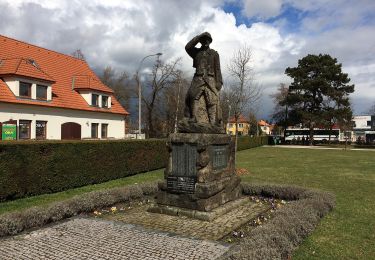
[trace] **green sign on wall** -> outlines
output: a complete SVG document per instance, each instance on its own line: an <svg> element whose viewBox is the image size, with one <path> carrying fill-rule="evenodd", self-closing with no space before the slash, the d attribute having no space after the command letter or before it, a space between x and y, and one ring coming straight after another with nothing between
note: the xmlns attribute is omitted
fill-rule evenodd
<svg viewBox="0 0 375 260"><path fill-rule="evenodd" d="M2 140L16 140L17 138L17 126L14 124L3 124L2 127Z"/></svg>

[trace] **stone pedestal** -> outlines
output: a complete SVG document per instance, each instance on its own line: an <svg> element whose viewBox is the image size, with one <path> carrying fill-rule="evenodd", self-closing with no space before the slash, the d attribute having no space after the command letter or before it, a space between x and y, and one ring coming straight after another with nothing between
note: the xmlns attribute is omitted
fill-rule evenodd
<svg viewBox="0 0 375 260"><path fill-rule="evenodd" d="M180 133L175 134L171 134L168 141L169 159L165 172L165 181L160 186L160 191L157 197L157 205L150 211L164 213L166 206L176 207L181 208L204 212L209 212L218 207L230 201L237 199L241 195L240 184L240 179L235 173L234 153L235 151L234 143L229 135L220 134Z"/></svg>

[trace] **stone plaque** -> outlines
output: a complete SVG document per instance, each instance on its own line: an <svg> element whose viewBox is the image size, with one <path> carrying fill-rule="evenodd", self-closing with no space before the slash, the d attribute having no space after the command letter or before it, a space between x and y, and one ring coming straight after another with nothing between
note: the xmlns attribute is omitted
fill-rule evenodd
<svg viewBox="0 0 375 260"><path fill-rule="evenodd" d="M172 147L172 175L175 176L188 176L195 177L196 175L196 167L197 153L197 149L195 145L191 145L191 144L186 143L184 144L173 144Z"/></svg>
<svg viewBox="0 0 375 260"><path fill-rule="evenodd" d="M169 176L167 179L167 188L169 191L181 193L194 193L195 189L196 178L194 177L183 177L173 176Z"/></svg>
<svg viewBox="0 0 375 260"><path fill-rule="evenodd" d="M212 166L215 171L216 170L226 168L228 163L228 145L213 145L211 146L211 150Z"/></svg>

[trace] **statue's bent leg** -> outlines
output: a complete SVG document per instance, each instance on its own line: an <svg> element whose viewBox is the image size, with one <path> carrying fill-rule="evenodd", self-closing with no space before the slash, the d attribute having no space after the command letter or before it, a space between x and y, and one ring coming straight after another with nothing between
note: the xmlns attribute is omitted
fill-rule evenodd
<svg viewBox="0 0 375 260"><path fill-rule="evenodd" d="M206 88L205 94L205 98L207 110L208 117L211 124L215 124L217 120L217 109L218 99L216 95L211 91L207 89Z"/></svg>

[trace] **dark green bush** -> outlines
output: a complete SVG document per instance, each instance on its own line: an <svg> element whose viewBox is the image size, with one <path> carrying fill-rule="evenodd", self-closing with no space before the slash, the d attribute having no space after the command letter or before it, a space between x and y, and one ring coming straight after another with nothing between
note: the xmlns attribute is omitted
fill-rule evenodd
<svg viewBox="0 0 375 260"><path fill-rule="evenodd" d="M58 142L54 141L40 142L8 142L0 143L0 201L9 200L34 195L56 192L76 187L98 183L164 167L167 160L167 152L164 140L150 139L149 140L119 141L102 141Z"/></svg>
<svg viewBox="0 0 375 260"><path fill-rule="evenodd" d="M252 148L257 147L268 144L268 136L256 136L252 137L248 136L239 136L237 142L237 150L239 151Z"/></svg>

